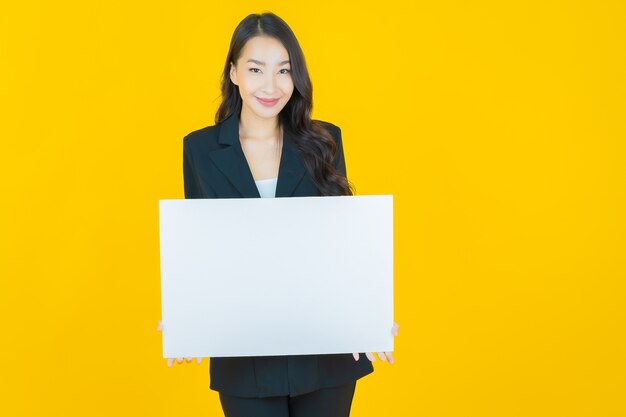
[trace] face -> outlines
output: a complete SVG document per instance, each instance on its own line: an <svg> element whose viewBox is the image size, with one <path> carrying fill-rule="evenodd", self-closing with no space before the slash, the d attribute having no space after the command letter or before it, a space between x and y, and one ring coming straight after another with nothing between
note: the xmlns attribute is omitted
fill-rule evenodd
<svg viewBox="0 0 626 417"><path fill-rule="evenodd" d="M289 101L294 89L288 53L280 41L272 37L264 36L257 36L248 40L235 66L231 62L230 77L231 81L238 86L243 103L242 112L253 114L261 118L271 118L276 117Z"/></svg>

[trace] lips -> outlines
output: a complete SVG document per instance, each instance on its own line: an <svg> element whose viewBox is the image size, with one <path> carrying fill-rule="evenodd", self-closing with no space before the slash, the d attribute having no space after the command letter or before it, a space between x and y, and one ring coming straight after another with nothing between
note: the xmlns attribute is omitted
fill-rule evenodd
<svg viewBox="0 0 626 417"><path fill-rule="evenodd" d="M279 100L278 98L274 99L264 99L257 97L256 98L259 102L265 106L270 107L276 104Z"/></svg>

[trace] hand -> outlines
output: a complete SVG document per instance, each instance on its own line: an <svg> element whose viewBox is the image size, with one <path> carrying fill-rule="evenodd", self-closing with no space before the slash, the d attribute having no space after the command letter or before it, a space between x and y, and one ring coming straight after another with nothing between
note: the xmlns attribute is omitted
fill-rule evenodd
<svg viewBox="0 0 626 417"><path fill-rule="evenodd" d="M390 364L394 364L394 360L391 352L377 352L378 355L383 362L388 360ZM395 321L393 325L391 331L395 338L398 334L398 330L399 326ZM366 356L370 361L374 362L376 359L373 353L366 352ZM356 362L359 360L359 353L353 353L353 356Z"/></svg>
<svg viewBox="0 0 626 417"><path fill-rule="evenodd" d="M171 367L174 362L175 358L168 358L168 367ZM160 320L159 319L157 331L162 331L162 321ZM183 363L183 358L176 358L176 362L179 363ZM188 362L191 362L193 359L193 357L188 357L184 359ZM202 362L202 357L197 357L199 358L196 358L198 364Z"/></svg>

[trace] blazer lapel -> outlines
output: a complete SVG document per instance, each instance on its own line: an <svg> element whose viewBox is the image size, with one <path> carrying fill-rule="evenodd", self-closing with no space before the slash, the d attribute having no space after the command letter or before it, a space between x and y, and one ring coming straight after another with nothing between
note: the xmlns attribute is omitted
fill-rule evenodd
<svg viewBox="0 0 626 417"><path fill-rule="evenodd" d="M302 179L307 169L301 160L299 151L293 139L292 133L285 129L283 133L283 142L275 197L288 197L292 195L296 187Z"/></svg>
<svg viewBox="0 0 626 417"><path fill-rule="evenodd" d="M218 144L227 146L209 154L216 167L220 170L245 198L260 197L260 196L241 146L239 138L238 115L234 113L222 121L218 136Z"/></svg>
<svg viewBox="0 0 626 417"><path fill-rule="evenodd" d="M241 146L239 135L239 118L236 111L222 122L218 135L218 143L228 146L208 154L216 166L238 190L244 198L261 198ZM287 197L292 195L295 188L301 180L306 170L300 158L299 152L293 140L292 134L285 129L283 136L283 140L276 192L276 197Z"/></svg>

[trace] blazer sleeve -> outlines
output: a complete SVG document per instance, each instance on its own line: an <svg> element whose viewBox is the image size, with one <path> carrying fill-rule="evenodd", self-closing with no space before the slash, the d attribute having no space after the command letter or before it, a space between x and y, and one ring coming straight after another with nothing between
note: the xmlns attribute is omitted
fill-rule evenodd
<svg viewBox="0 0 626 417"><path fill-rule="evenodd" d="M183 138L183 169L184 191L185 199L201 198L200 191L198 188L198 185L196 177L196 172L194 167L192 155L190 150L188 141L188 137Z"/></svg>
<svg viewBox="0 0 626 417"><path fill-rule="evenodd" d="M336 142L337 146L337 151L335 155L334 162L334 166L340 174L347 178L346 167L344 152L343 147L341 130L338 126L334 126L333 132L333 136Z"/></svg>

